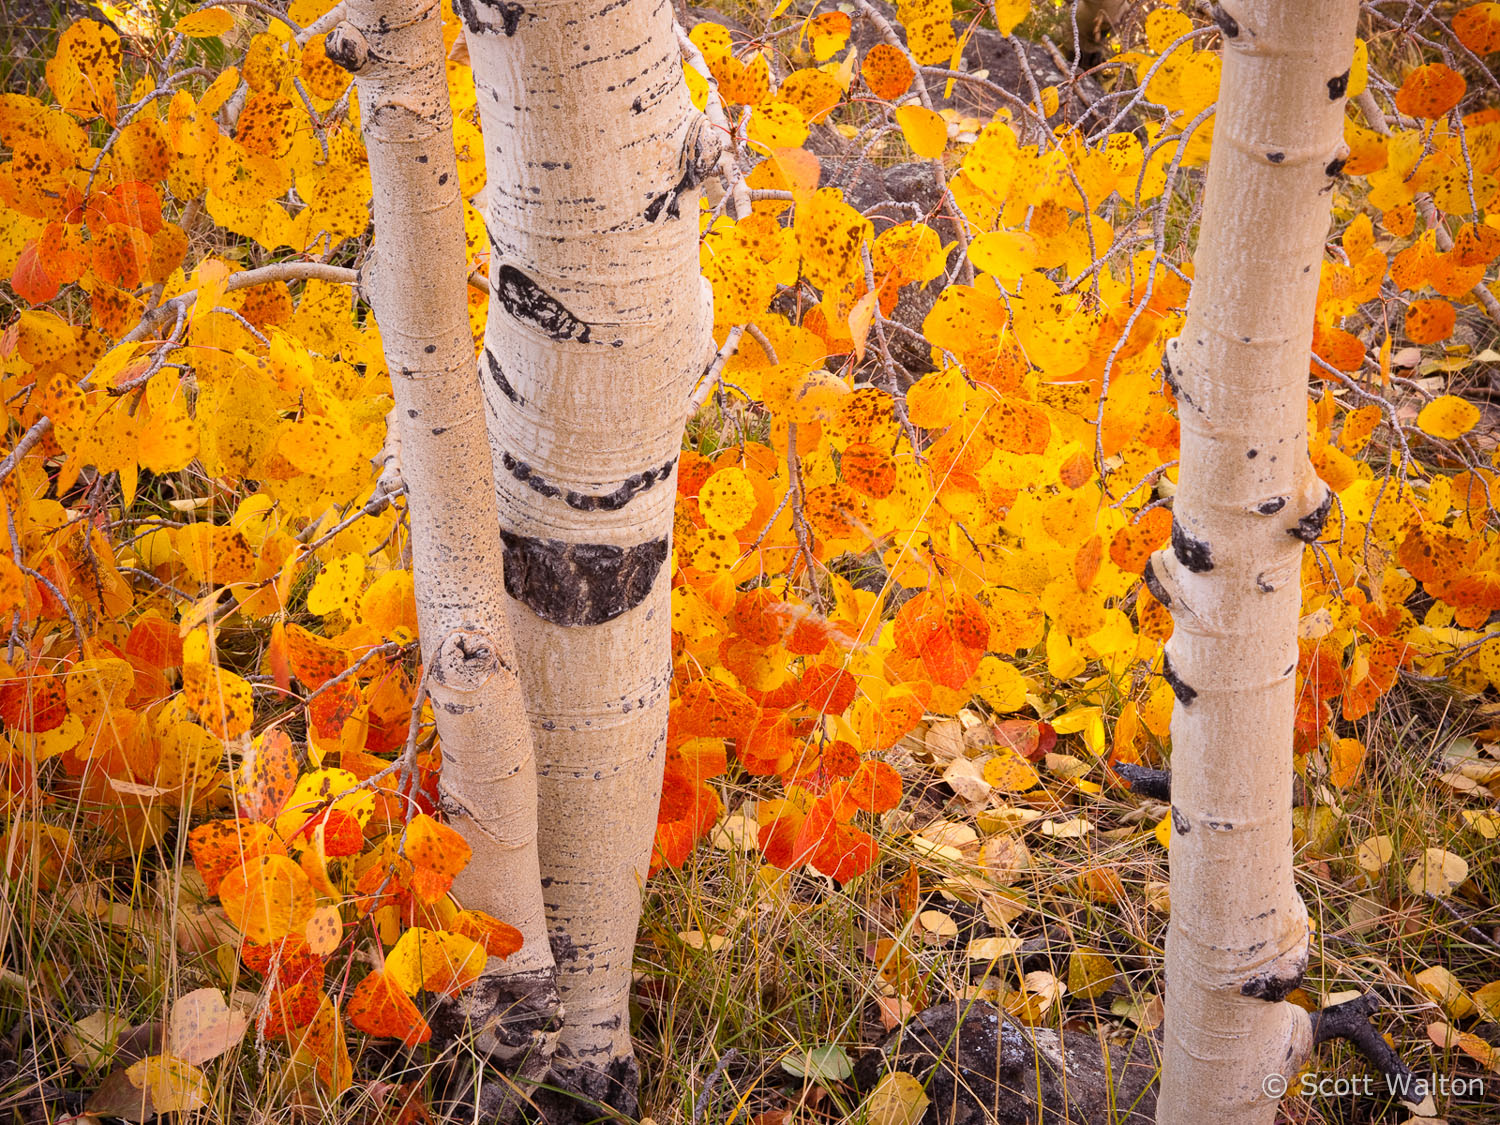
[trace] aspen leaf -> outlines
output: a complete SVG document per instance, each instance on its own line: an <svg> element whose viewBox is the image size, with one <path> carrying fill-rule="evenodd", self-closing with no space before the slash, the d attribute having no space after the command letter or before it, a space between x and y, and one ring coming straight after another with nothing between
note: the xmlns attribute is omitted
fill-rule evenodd
<svg viewBox="0 0 1500 1125"><path fill-rule="evenodd" d="M883 1076L869 1095L864 1106L866 1121L871 1125L918 1125L930 1103L921 1081L911 1074L896 1070Z"/></svg>
<svg viewBox="0 0 1500 1125"><path fill-rule="evenodd" d="M1396 93L1395 102L1397 109L1408 116L1429 119L1441 117L1457 106L1466 91L1466 83L1463 77L1443 63L1430 63L1416 68L1409 73Z"/></svg>
<svg viewBox="0 0 1500 1125"><path fill-rule="evenodd" d="M1452 972L1441 966L1432 966L1408 977L1409 981L1441 1007L1451 1017L1457 1019L1467 1018L1475 1012L1475 1005Z"/></svg>
<svg viewBox="0 0 1500 1125"><path fill-rule="evenodd" d="M1395 856L1395 847L1392 838L1386 834L1367 838L1356 848L1356 861L1361 868L1372 875L1378 875Z"/></svg>
<svg viewBox="0 0 1500 1125"><path fill-rule="evenodd" d="M988 937L971 941L966 949L966 955L970 960L987 961L996 961L1012 957L1019 952L1025 940L1015 937Z"/></svg>
<svg viewBox="0 0 1500 1125"><path fill-rule="evenodd" d="M1452 18L1452 27L1460 42L1476 54L1482 56L1500 50L1500 3L1487 2L1470 5L1458 11Z"/></svg>
<svg viewBox="0 0 1500 1125"><path fill-rule="evenodd" d="M699 509L708 525L722 532L731 534L738 531L748 523L757 506L755 491L746 473L738 467L728 467L715 472L702 486L699 493Z"/></svg>
<svg viewBox="0 0 1500 1125"><path fill-rule="evenodd" d="M477 941L458 933L414 927L405 931L386 957L385 974L390 981L410 995L422 990L448 995L467 987L477 980L485 965L486 951Z"/></svg>
<svg viewBox="0 0 1500 1125"><path fill-rule="evenodd" d="M969 258L978 270L992 275L1008 285L1014 286L1023 274L1035 267L1038 256L1037 241L1025 231L993 231L981 233L970 241Z"/></svg>
<svg viewBox="0 0 1500 1125"><path fill-rule="evenodd" d="M190 1064L200 1064L211 1060L233 1048L243 1038L250 1021L244 1012L229 1007L218 988L202 988L180 997L173 1003L168 1023L168 1050L171 1055Z"/></svg>
<svg viewBox="0 0 1500 1125"><path fill-rule="evenodd" d="M1500 1051L1476 1034L1462 1031L1440 1022L1429 1024L1426 1030L1431 1041L1437 1046L1445 1050L1457 1048L1491 1071L1500 1071Z"/></svg>
<svg viewBox="0 0 1500 1125"><path fill-rule="evenodd" d="M233 27L234 17L227 9L216 7L208 7L192 12L178 19L173 26L174 31L189 38L211 38L220 36Z"/></svg>
<svg viewBox="0 0 1500 1125"><path fill-rule="evenodd" d="M935 112L919 105L909 104L896 109L895 119L907 143L914 153L925 159L934 159L942 155L947 143L947 122Z"/></svg>
<svg viewBox="0 0 1500 1125"><path fill-rule="evenodd" d="M1362 741L1356 738L1338 738L1333 740L1329 754L1329 783L1339 789L1347 787L1357 774L1364 760L1365 754L1365 747Z"/></svg>
<svg viewBox="0 0 1500 1125"><path fill-rule="evenodd" d="M1005 793L1021 793L1033 788L1041 781L1036 771L1024 758L1011 752L1004 752L992 758L983 765L983 778L992 787Z"/></svg>
<svg viewBox="0 0 1500 1125"><path fill-rule="evenodd" d="M220 900L230 921L249 940L258 944L273 942L292 934L301 934L316 908L316 900L306 874L290 859L282 855L260 855L229 871L219 885Z"/></svg>
<svg viewBox="0 0 1500 1125"><path fill-rule="evenodd" d="M853 1074L853 1063L845 1049L836 1043L817 1045L803 1052L794 1053L782 1061L782 1069L792 1076L824 1084L842 1082Z"/></svg>
<svg viewBox="0 0 1500 1125"><path fill-rule="evenodd" d="M936 231L925 224L912 223L892 226L877 236L871 248L872 265L877 277L889 276L899 285L915 281L931 281L943 272L947 254Z"/></svg>
<svg viewBox="0 0 1500 1125"><path fill-rule="evenodd" d="M1068 964L1067 993L1086 998L1095 998L1106 992L1117 977L1116 969L1109 958L1099 953L1077 950L1070 954Z"/></svg>
<svg viewBox="0 0 1500 1125"><path fill-rule="evenodd" d="M867 341L875 313L878 293L870 292L861 297L855 304L849 315L850 336L857 361L862 362L866 351Z"/></svg>
<svg viewBox="0 0 1500 1125"><path fill-rule="evenodd" d="M393 982L384 970L376 969L371 971L353 990L345 1006L345 1015L354 1027L371 1035L401 1039L406 1046L411 1047L428 1041L431 1037L431 1029L407 994Z"/></svg>
<svg viewBox="0 0 1500 1125"><path fill-rule="evenodd" d="M1019 836L1007 834L1002 832L984 841L980 848L979 859L981 870L995 883L1001 886L1014 885L1031 866L1031 855L1023 840Z"/></svg>
<svg viewBox="0 0 1500 1125"><path fill-rule="evenodd" d="M835 11L821 14L808 21L804 33L811 42L815 60L823 63L842 49L847 42L852 28L852 21L847 13Z"/></svg>
<svg viewBox="0 0 1500 1125"><path fill-rule="evenodd" d="M1462 857L1438 848L1427 848L1411 867L1407 876L1407 884L1415 894L1447 895L1467 879L1469 872L1468 864Z"/></svg>
<svg viewBox="0 0 1500 1125"><path fill-rule="evenodd" d="M893 101L905 93L912 83L914 73L904 53L897 48L888 44L881 43L869 48L861 64L861 75L866 85L877 98L886 101Z"/></svg>
<svg viewBox="0 0 1500 1125"><path fill-rule="evenodd" d="M488 955L504 958L522 948L523 937L519 930L478 910L467 909L459 912L448 926L453 932L469 937L483 946Z"/></svg>
<svg viewBox="0 0 1500 1125"><path fill-rule="evenodd" d="M304 935L309 951L317 956L326 956L332 953L341 943L343 935L343 923L337 906L324 906L318 908L309 919L304 930Z"/></svg>
<svg viewBox="0 0 1500 1125"><path fill-rule="evenodd" d="M902 790L902 779L895 769L885 762L867 759L861 763L847 783L847 795L857 808L874 813L881 813L893 808L899 803Z"/></svg>
<svg viewBox="0 0 1500 1125"><path fill-rule="evenodd" d="M1357 37L1346 92L1347 98L1354 99L1364 92L1368 84L1368 46L1364 39Z"/></svg>
<svg viewBox="0 0 1500 1125"><path fill-rule="evenodd" d="M101 1010L92 1013L73 1023L62 1037L62 1046L70 1061L82 1070L97 1071L109 1064L116 1057L116 1044L120 1037L132 1029L129 1021L113 1013Z"/></svg>
<svg viewBox="0 0 1500 1125"><path fill-rule="evenodd" d="M330 419L315 415L308 415L299 420L281 428L279 450L289 463L300 472L317 477L332 477L358 467L362 461L360 445L352 434L339 428Z"/></svg>
<svg viewBox="0 0 1500 1125"><path fill-rule="evenodd" d="M1419 428L1430 435L1441 439L1454 440L1468 432L1477 424L1480 416L1477 407L1463 398L1455 395L1442 395L1425 405L1418 414L1417 423Z"/></svg>
<svg viewBox="0 0 1500 1125"><path fill-rule="evenodd" d="M330 1095L336 1097L349 1088L352 1082L352 1063L348 1053L344 1030L337 1011L329 997L319 993L317 1009L305 1027L289 1036L294 1052L294 1058L310 1061L318 1077Z"/></svg>
<svg viewBox="0 0 1500 1125"><path fill-rule="evenodd" d="M235 797L237 807L252 820L267 821L274 819L286 803L296 783L299 770L294 750L288 736L278 728L270 731L254 740L245 751L235 775Z"/></svg>
<svg viewBox="0 0 1500 1125"><path fill-rule="evenodd" d="M790 103L777 101L757 106L750 120L746 133L747 139L765 152L780 149L799 149L809 136L808 127L802 111Z"/></svg>
<svg viewBox="0 0 1500 1125"><path fill-rule="evenodd" d="M1154 54L1161 54L1177 40L1193 30L1191 19L1181 12L1169 7L1160 7L1150 12L1146 18L1144 28L1149 50Z"/></svg>
<svg viewBox="0 0 1500 1125"><path fill-rule="evenodd" d="M1417 300L1407 307L1404 322L1404 333L1412 343L1420 345L1432 344L1445 339L1452 334L1457 319L1453 305L1445 300Z"/></svg>
<svg viewBox="0 0 1500 1125"><path fill-rule="evenodd" d="M407 826L405 853L413 866L413 888L424 901L432 902L446 894L454 878L467 863L472 853L470 847L456 830L421 812Z"/></svg>
<svg viewBox="0 0 1500 1125"><path fill-rule="evenodd" d="M995 0L992 13L998 30L1003 35L1009 35L1030 15L1031 0Z"/></svg>
<svg viewBox="0 0 1500 1125"><path fill-rule="evenodd" d="M126 1072L129 1080L138 1090L149 1091L151 1103L158 1113L189 1112L206 1107L212 1095L206 1076L196 1066L166 1053L145 1057L130 1065Z"/></svg>

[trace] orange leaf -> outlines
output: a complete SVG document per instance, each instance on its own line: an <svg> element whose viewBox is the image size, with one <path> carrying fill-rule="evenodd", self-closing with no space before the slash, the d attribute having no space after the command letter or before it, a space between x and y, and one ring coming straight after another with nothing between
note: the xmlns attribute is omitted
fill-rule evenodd
<svg viewBox="0 0 1500 1125"><path fill-rule="evenodd" d="M519 950L523 943L523 936L518 929L481 911L467 909L459 912L449 925L450 930L478 941L490 956L505 958Z"/></svg>
<svg viewBox="0 0 1500 1125"><path fill-rule="evenodd" d="M191 830L188 840L190 854L210 894L218 894L221 880L233 869L262 854L284 854L284 846L274 836L269 825L242 819L222 819L205 823Z"/></svg>
<svg viewBox="0 0 1500 1125"><path fill-rule="evenodd" d="M463 868L473 852L458 831L423 813L417 815L407 827L405 853L413 866L412 888L423 901L432 903L447 893L455 877Z"/></svg>
<svg viewBox="0 0 1500 1125"><path fill-rule="evenodd" d="M904 53L894 46L886 44L877 44L867 51L861 65L861 75L866 85L877 98L886 101L893 101L905 93L912 83L914 73Z"/></svg>
<svg viewBox="0 0 1500 1125"><path fill-rule="evenodd" d="M409 1048L431 1039L431 1029L409 997L393 983L383 970L375 969L358 984L350 995L345 1007L346 1016L354 1027L371 1035L398 1038Z"/></svg>
<svg viewBox="0 0 1500 1125"><path fill-rule="evenodd" d="M1395 96L1396 107L1402 113L1413 117L1434 119L1442 116L1457 106L1466 91L1466 82L1462 76L1442 63L1431 63L1414 69L1407 77Z"/></svg>

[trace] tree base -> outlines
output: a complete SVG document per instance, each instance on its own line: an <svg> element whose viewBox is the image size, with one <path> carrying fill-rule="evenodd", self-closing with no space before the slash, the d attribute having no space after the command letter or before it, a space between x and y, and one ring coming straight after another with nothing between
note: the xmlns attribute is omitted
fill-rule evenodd
<svg viewBox="0 0 1500 1125"><path fill-rule="evenodd" d="M1159 1060L1156 1042L1144 1034L1134 1045L1107 1053L1097 1038L1086 1032L1061 1033L1047 1028L1026 1028L1012 1022L987 1001L944 1003L924 1010L889 1035L857 1063L854 1079L866 1094L887 1073L900 1070L920 1080L931 1103L923 1120L924 1125L1148 1125L1154 1121Z"/></svg>

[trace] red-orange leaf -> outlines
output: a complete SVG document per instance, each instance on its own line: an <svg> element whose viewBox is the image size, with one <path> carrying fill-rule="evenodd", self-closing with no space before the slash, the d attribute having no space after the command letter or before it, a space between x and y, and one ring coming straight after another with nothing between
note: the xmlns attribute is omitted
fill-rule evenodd
<svg viewBox="0 0 1500 1125"><path fill-rule="evenodd" d="M409 997L391 981L381 968L369 973L352 991L345 1006L345 1014L354 1027L371 1035L401 1039L406 1046L411 1047L428 1041L431 1037L431 1029Z"/></svg>

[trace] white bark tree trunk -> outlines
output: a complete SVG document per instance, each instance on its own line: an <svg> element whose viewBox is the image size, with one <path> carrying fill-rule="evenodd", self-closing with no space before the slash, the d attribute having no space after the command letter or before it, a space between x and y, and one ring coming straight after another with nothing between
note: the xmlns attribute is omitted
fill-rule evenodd
<svg viewBox="0 0 1500 1125"><path fill-rule="evenodd" d="M328 54L356 76L372 183L375 243L362 283L380 329L395 399L403 480L406 484L419 628L426 680L443 753L442 796L451 821L474 851L455 888L463 903L508 921L521 930L525 945L503 964L494 958L475 994L495 997L501 975L512 1001L519 993L543 1014L510 1031L516 1049L531 1047L531 1034L555 1015L551 956L542 901L536 831L535 764L503 589L502 554L493 532L496 512L484 414L467 311L464 233L443 50L441 8L431 0L347 0L345 20L328 36Z"/></svg>
<svg viewBox="0 0 1500 1125"><path fill-rule="evenodd" d="M710 300L698 266L698 183L717 160L720 144L688 97L666 0L559 0L519 3L458 0L477 87L487 158L486 220L492 245L490 311L481 368L499 504L500 533L521 671L537 747L542 876L565 1017L552 1073L559 1084L629 1113L637 1085L627 1003L641 892L652 845L663 766L670 676L669 556L677 461L690 389L712 353Z"/></svg>
<svg viewBox="0 0 1500 1125"><path fill-rule="evenodd" d="M1343 160L1342 117L1358 0L1230 0L1216 9L1225 40L1223 72L1188 319L1168 352L1181 421L1181 477L1175 500L1172 546L1154 558L1149 579L1174 613L1175 631L1167 646L1165 673L1178 696L1172 723L1171 921L1167 945L1164 1063L1157 1118L1162 1124L1271 1122L1277 1107L1267 1075L1292 1080L1313 1046L1308 1015L1283 999L1299 983L1308 958L1307 912L1293 884L1291 830L1293 719L1302 554L1321 529L1331 498L1309 462L1305 429L1309 348L1333 184Z"/></svg>

